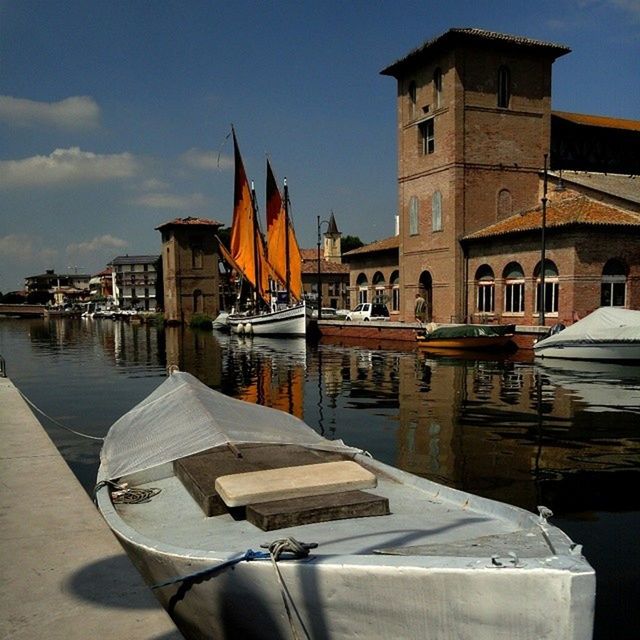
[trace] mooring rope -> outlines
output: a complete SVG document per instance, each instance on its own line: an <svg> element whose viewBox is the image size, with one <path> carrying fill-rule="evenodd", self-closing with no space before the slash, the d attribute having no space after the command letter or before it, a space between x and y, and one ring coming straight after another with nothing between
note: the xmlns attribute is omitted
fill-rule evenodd
<svg viewBox="0 0 640 640"><path fill-rule="evenodd" d="M27 403L30 406L38 413L57 426L78 436L98 441L104 441L104 438L90 435L74 430L67 426L59 422L48 415L38 407L25 395L18 389L18 392Z"/></svg>
<svg viewBox="0 0 640 640"><path fill-rule="evenodd" d="M299 640L292 612L292 607L305 638L310 638L309 634L291 596L277 563L285 552L295 559L308 557L310 549L318 547L317 543L303 543L291 537L289 538L276 540L268 544L261 545L266 551L255 551L251 549L216 565L187 575L174 578L151 586L152 591L158 589L172 585L180 584L178 590L171 598L167 607L170 614L178 602L183 599L186 594L194 584L197 584L227 568L234 566L244 561L248 562L256 560L270 560L274 568L294 640Z"/></svg>
<svg viewBox="0 0 640 640"><path fill-rule="evenodd" d="M121 485L111 480L102 480L95 485L93 492L93 499L97 504L97 492L106 485L113 490L111 493L111 499L114 504L140 504L150 502L151 499L160 493L163 490L159 488L143 488L129 487L125 484Z"/></svg>

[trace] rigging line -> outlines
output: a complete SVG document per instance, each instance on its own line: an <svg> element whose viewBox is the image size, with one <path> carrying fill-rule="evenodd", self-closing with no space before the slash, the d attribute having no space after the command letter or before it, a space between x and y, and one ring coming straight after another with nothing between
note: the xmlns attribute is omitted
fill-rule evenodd
<svg viewBox="0 0 640 640"><path fill-rule="evenodd" d="M77 431L76 431L65 425L57 421L48 415L44 412L38 407L26 396L18 389L18 392L27 403L30 406L37 412L57 426L74 434L85 438L99 441L103 441L105 438L94 436Z"/></svg>
<svg viewBox="0 0 640 640"><path fill-rule="evenodd" d="M231 135L231 132L226 135L221 144L218 150L217 161L217 169L220 169L220 162L222 151L227 141L232 134Z"/></svg>

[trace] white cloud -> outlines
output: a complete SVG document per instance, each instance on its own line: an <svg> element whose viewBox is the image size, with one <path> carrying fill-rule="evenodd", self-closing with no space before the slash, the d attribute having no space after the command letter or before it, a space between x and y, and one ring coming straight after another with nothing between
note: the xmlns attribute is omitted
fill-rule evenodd
<svg viewBox="0 0 640 640"><path fill-rule="evenodd" d="M232 168L234 163L233 158L226 156L214 151L208 151L196 148L192 148L181 155L181 161L188 166L201 170L209 171L222 170Z"/></svg>
<svg viewBox="0 0 640 640"><path fill-rule="evenodd" d="M48 186L103 182L110 180L131 177L138 171L138 163L134 156L128 153L103 155L83 151L77 147L66 149L57 149L47 156L35 156L19 160L0 161L0 187Z"/></svg>
<svg viewBox="0 0 640 640"><path fill-rule="evenodd" d="M4 259L13 261L19 264L46 264L54 260L58 255L56 250L41 246L41 239L30 235L22 234L11 234L6 236L0 237L0 254Z"/></svg>
<svg viewBox="0 0 640 640"><path fill-rule="evenodd" d="M85 242L69 244L66 248L67 254L90 254L98 252L105 249L122 248L127 246L128 244L125 240L106 234L92 239L92 240Z"/></svg>
<svg viewBox="0 0 640 640"><path fill-rule="evenodd" d="M170 186L168 183L157 178L149 178L143 182L140 186L141 189L147 191L154 191L167 190Z"/></svg>
<svg viewBox="0 0 640 640"><path fill-rule="evenodd" d="M35 126L50 126L73 130L83 130L98 127L100 119L100 108L93 98L86 96L73 96L57 102L43 102L3 95L0 99L0 121L4 121L16 126L28 127Z"/></svg>
<svg viewBox="0 0 640 640"><path fill-rule="evenodd" d="M135 199L135 203L150 208L186 210L202 207L206 202L206 198L200 193L196 193L188 195L179 195L160 192L155 192L142 195Z"/></svg>

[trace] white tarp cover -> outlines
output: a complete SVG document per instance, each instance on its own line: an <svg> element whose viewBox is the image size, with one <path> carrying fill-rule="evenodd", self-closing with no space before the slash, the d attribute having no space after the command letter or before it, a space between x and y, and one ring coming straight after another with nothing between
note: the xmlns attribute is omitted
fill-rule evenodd
<svg viewBox="0 0 640 640"><path fill-rule="evenodd" d="M601 307L582 319L556 334L543 339L534 346L534 350L558 344L576 343L619 342L640 342L640 311L611 307Z"/></svg>
<svg viewBox="0 0 640 640"><path fill-rule="evenodd" d="M245 443L260 442L276 444L296 444L324 450L360 451L345 446L340 440L328 441L297 417L278 410L237 400L211 389L189 373L175 372L144 400L115 422L107 433L101 452L101 479L114 479L153 467L227 443Z"/></svg>

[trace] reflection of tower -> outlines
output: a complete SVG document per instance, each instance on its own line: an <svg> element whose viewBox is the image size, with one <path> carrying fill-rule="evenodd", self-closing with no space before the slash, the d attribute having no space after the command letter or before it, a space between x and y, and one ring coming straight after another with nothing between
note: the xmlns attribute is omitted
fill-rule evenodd
<svg viewBox="0 0 640 640"><path fill-rule="evenodd" d="M165 317L168 322L189 322L193 314L202 313L215 317L220 310L219 271L218 247L216 237L217 230L222 224L212 220L188 217L183 219L179 218L156 227L162 233L162 255Z"/></svg>
<svg viewBox="0 0 640 640"><path fill-rule="evenodd" d="M341 238L342 234L338 229L333 212L331 212L328 226L324 236L324 259L331 262L341 262Z"/></svg>

